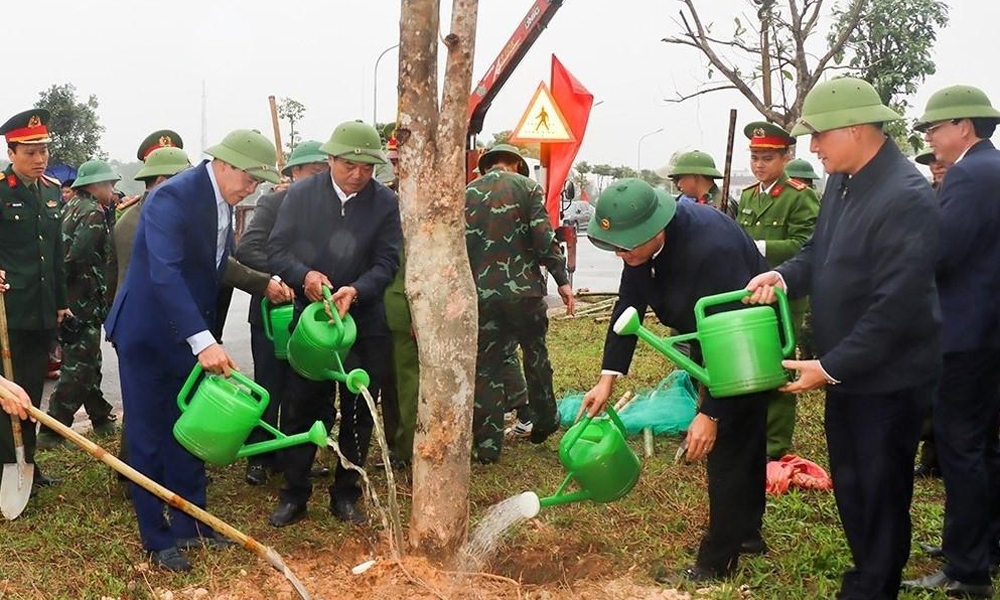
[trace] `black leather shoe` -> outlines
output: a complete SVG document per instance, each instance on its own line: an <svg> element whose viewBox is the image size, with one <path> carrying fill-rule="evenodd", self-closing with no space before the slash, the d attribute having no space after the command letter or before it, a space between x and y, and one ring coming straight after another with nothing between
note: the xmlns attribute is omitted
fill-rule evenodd
<svg viewBox="0 0 1000 600"><path fill-rule="evenodd" d="M175 572L186 572L192 569L191 565L184 556L179 553L176 547L172 547L157 551L153 551L149 552L149 558L153 565Z"/></svg>
<svg viewBox="0 0 1000 600"><path fill-rule="evenodd" d="M928 557L936 559L943 559L944 557L943 552L941 547L936 545L922 543L918 545L920 548Z"/></svg>
<svg viewBox="0 0 1000 600"><path fill-rule="evenodd" d="M267 480L267 473L265 467L260 464L248 464L246 471L245 480L249 485L257 486L264 485Z"/></svg>
<svg viewBox="0 0 1000 600"><path fill-rule="evenodd" d="M294 523L300 520L306 516L306 505L287 502L281 502L268 519L269 524L275 527L283 527Z"/></svg>
<svg viewBox="0 0 1000 600"><path fill-rule="evenodd" d="M993 587L991 583L981 584L968 584L952 579L941 570L934 573L918 579L903 581L901 585L903 589L935 591L943 592L950 596L981 598L991 598L993 594Z"/></svg>
<svg viewBox="0 0 1000 600"><path fill-rule="evenodd" d="M914 470L914 477L921 478L939 478L943 476L939 468L934 466L923 464L918 464Z"/></svg>
<svg viewBox="0 0 1000 600"><path fill-rule="evenodd" d="M234 546L234 542L220 535L214 531L209 537L180 538L176 540L177 548L182 551L185 551L203 548L213 550L221 549Z"/></svg>
<svg viewBox="0 0 1000 600"><path fill-rule="evenodd" d="M689 582L701 584L711 582L728 577L731 573L731 571L724 572L719 570L706 567L695 564L678 572L676 577L672 579L675 583L678 578ZM665 576L657 577L657 581L661 583L669 583L671 580Z"/></svg>
<svg viewBox="0 0 1000 600"><path fill-rule="evenodd" d="M743 541L740 546L740 553L748 555L766 555L769 549L762 537L758 537Z"/></svg>
<svg viewBox="0 0 1000 600"><path fill-rule="evenodd" d="M356 506L353 502L345 499L331 501L329 509L332 514L339 520L346 523L358 525L364 523L365 518L361 511Z"/></svg>
<svg viewBox="0 0 1000 600"><path fill-rule="evenodd" d="M318 465L310 470L309 475L310 478L316 478L328 476L330 473L330 469L326 466Z"/></svg>

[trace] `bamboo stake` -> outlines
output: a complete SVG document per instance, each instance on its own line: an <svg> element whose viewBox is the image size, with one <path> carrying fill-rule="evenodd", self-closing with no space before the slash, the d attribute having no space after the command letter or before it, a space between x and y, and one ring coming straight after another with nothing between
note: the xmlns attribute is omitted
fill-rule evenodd
<svg viewBox="0 0 1000 600"><path fill-rule="evenodd" d="M284 170L285 162L285 158L281 142L281 137L275 97L273 94L268 97L269 102L277 157L277 166L279 173Z"/></svg>
<svg viewBox="0 0 1000 600"><path fill-rule="evenodd" d="M31 416L79 446L86 452L175 508L182 511L239 544L267 562L289 580L295 590L303 600L311 600L311 596L300 581L284 562L280 555L272 548L264 545L201 508L194 505L182 497L140 473L90 440L33 406L27 409ZM12 393L0 385L0 394L11 400L16 399Z"/></svg>
<svg viewBox="0 0 1000 600"><path fill-rule="evenodd" d="M730 109L730 116L724 174L721 205L721 209L724 214L728 214L732 161L735 132L737 113L737 109Z"/></svg>

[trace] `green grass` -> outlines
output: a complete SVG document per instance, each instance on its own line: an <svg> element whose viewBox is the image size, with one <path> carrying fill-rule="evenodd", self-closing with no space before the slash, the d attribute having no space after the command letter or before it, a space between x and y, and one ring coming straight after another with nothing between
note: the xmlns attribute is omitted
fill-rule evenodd
<svg viewBox="0 0 1000 600"><path fill-rule="evenodd" d="M58 449L39 456L47 472L65 479L61 486L41 490L18 521L0 523L0 599L49 599L156 598L154 590L204 587L211 592L226 590L235 579L265 582L272 571L243 549L194 553L195 571L180 576L146 568L130 503L124 499L114 475L103 465L76 449ZM647 584L660 569L674 570L689 565L708 517L704 465L674 465L672 459L680 438L657 438L655 456L644 461L643 474L634 490L619 502L603 505L584 503L550 509L509 536L490 568L496 573L552 589L577 581L627 576ZM831 493L793 493L768 499L764 533L772 551L766 556L744 560L735 580L712 591L712 598L740 598L739 587L748 586L753 599L833 598L850 559ZM266 519L277 499L277 478L261 490L242 483L243 463L220 469L211 468L210 511L293 560L317 560L351 566L371 554L386 555L380 531L374 526L352 531L333 520L325 510L325 482L319 484L307 521L279 530L267 526ZM539 447L524 443L507 443L500 465L473 467L471 491L473 521L492 503L529 488L543 495L553 492L562 477L554 439ZM557 394L588 389L598 376L606 324L587 318L552 322L548 338ZM794 452L827 466L820 394L810 394L800 401ZM918 481L913 509L914 541L938 541L943 509L943 489L939 481ZM656 385L668 368L665 360L640 344L630 377L620 383L617 393ZM917 552L908 566L906 576L923 574L936 566ZM399 486L405 512L408 508L409 486L404 477ZM384 491L384 474L372 475L378 489ZM110 449L115 449L115 440L101 440ZM641 439L630 442L641 454Z"/></svg>

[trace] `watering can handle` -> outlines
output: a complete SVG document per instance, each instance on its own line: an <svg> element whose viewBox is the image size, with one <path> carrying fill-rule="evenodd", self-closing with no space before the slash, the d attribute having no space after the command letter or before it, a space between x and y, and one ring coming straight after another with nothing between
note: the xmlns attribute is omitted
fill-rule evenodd
<svg viewBox="0 0 1000 600"><path fill-rule="evenodd" d="M787 358L791 356L795 349L796 343L793 321L789 302L785 292L779 287L775 286L774 291L778 300L778 305L784 343L782 347L782 355Z"/></svg>
<svg viewBox="0 0 1000 600"><path fill-rule="evenodd" d="M330 308L330 313L333 319L335 327L342 333L344 329L344 325L338 310L331 300L332 294L330 288L324 285L323 284L322 289L324 297L324 301Z"/></svg>
<svg viewBox="0 0 1000 600"><path fill-rule="evenodd" d="M584 431L592 420L592 417L588 414L582 421L583 425L578 427L572 434L573 436L568 443L567 447L572 447L579 439ZM612 406L608 404L606 409L611 420L617 428L619 428L623 436L626 436L626 430L624 425L619 416Z"/></svg>
<svg viewBox="0 0 1000 600"><path fill-rule="evenodd" d="M701 323L706 317L705 309L709 307L722 304L727 304L740 301L751 294L748 290L742 289L703 297L698 300L695 305L695 312L696 322Z"/></svg>
<svg viewBox="0 0 1000 600"><path fill-rule="evenodd" d="M261 299L261 313L264 332L267 339L274 342L272 322L270 316L269 303L267 297Z"/></svg>
<svg viewBox="0 0 1000 600"><path fill-rule="evenodd" d="M188 407L188 400L195 386L203 372L203 368L200 363L196 362L177 397L178 406L183 413ZM230 370L230 377L250 389L257 396L258 402L269 403L269 392L264 388L248 377L237 370Z"/></svg>

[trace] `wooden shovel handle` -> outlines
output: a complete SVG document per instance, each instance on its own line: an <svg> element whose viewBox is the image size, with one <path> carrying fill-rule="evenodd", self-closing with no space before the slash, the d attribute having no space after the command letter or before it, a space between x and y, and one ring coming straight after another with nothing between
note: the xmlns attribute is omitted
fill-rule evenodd
<svg viewBox="0 0 1000 600"><path fill-rule="evenodd" d="M14 375L12 363L12 355L9 337L4 294L0 292L0 344L2 344L1 352L4 377L11 381L14 381ZM10 415L12 434L16 456L23 457L23 439L21 421L16 415ZM24 459L19 458L19 462Z"/></svg>

